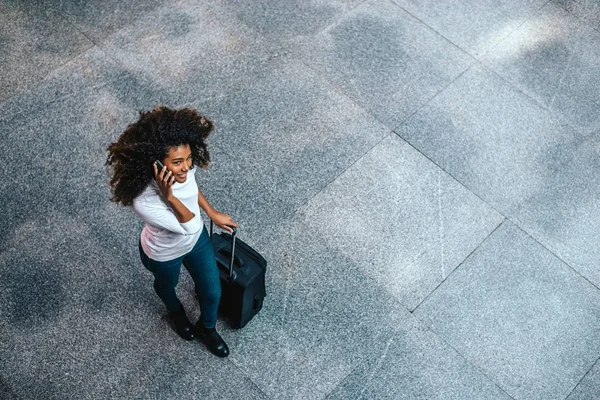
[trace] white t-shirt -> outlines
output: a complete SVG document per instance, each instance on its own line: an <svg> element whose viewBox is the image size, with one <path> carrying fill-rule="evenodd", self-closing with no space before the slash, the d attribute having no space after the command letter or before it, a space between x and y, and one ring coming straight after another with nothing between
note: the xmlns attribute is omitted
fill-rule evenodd
<svg viewBox="0 0 600 400"><path fill-rule="evenodd" d="M195 216L189 221L184 223L179 222L173 211L161 195L157 184L153 179L145 190L133 200L133 211L146 223L141 233L141 246L148 257L157 261L168 261L181 256L191 251L202 231L203 224L198 201L198 189L195 177L195 168L187 172L187 180L183 183L175 182L172 186L173 195L179 199Z"/></svg>

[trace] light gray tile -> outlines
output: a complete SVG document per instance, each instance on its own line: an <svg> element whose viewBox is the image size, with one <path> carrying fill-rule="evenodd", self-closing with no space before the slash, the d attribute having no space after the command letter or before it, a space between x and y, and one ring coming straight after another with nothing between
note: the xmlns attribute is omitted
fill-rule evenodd
<svg viewBox="0 0 600 400"><path fill-rule="evenodd" d="M578 130L562 123L527 97L514 89L496 75L479 67L473 67L442 93L398 128L396 132L471 190L506 216L512 215L524 201L545 187L558 169L572 157L571 152L575 150L584 139Z"/></svg>
<svg viewBox="0 0 600 400"><path fill-rule="evenodd" d="M83 2L79 1L50 0L45 2L45 4L57 10L95 42L98 43L111 34L125 27L134 23L142 16L152 13L157 8L166 2L163 0L147 0L143 1L127 0L87 0Z"/></svg>
<svg viewBox="0 0 600 400"><path fill-rule="evenodd" d="M377 2L370 1L361 5L314 38L308 38L298 43L299 48L295 51L297 58L320 72L350 97L374 114L378 119L393 128L439 92L470 65L472 59L410 15L389 1Z"/></svg>
<svg viewBox="0 0 600 400"><path fill-rule="evenodd" d="M232 350L229 358L272 399L323 399L359 364L375 353L380 354L396 330L410 319L410 314L390 296L384 292L358 269L357 265L336 249L328 246L322 235L311 230L301 217L273 230L272 243L266 256L270 263L267 272L267 296L262 311L240 331L223 330L223 333Z"/></svg>
<svg viewBox="0 0 600 400"><path fill-rule="evenodd" d="M479 56L490 50L497 43L517 28L542 6L548 1L546 0L531 0L521 1L503 0L499 1L491 0L481 0L476 3L466 2L458 0L445 1L441 3L434 0L417 1L411 0L392 0L418 18L433 29L472 55Z"/></svg>
<svg viewBox="0 0 600 400"><path fill-rule="evenodd" d="M101 47L134 78L155 90L169 94L168 98L171 105L194 102L202 104L216 101L233 88L251 81L259 75L263 64L280 55L266 51L270 48L261 37L234 20L224 19L221 14L222 9L213 2L201 3L191 0L184 0L158 8L153 12L142 16L133 24L122 29L104 41Z"/></svg>
<svg viewBox="0 0 600 400"><path fill-rule="evenodd" d="M506 222L490 236L414 313L419 318L514 398L523 399L564 399L599 357L597 345L600 335L600 291L511 223Z"/></svg>
<svg viewBox="0 0 600 400"><path fill-rule="evenodd" d="M509 396L454 350L419 322L414 322L402 327L389 339L384 348L374 353L372 357L358 367L328 396L326 400L345 399L448 399L483 399L490 400L494 399L511 400Z"/></svg>
<svg viewBox="0 0 600 400"><path fill-rule="evenodd" d="M592 27L596 29L600 29L600 3L596 0L553 0L553 3L560 6Z"/></svg>
<svg viewBox="0 0 600 400"><path fill-rule="evenodd" d="M276 2L268 0L260 0L249 2L234 0L225 0L224 2L232 14L243 23L271 40L277 41L281 40L314 35L342 16L342 15L365 0L292 0Z"/></svg>
<svg viewBox="0 0 600 400"><path fill-rule="evenodd" d="M598 388L600 388L600 362L596 362L593 368L591 368L582 380L568 397L567 400L594 400L598 399Z"/></svg>
<svg viewBox="0 0 600 400"><path fill-rule="evenodd" d="M600 107L600 73L597 66L600 62L600 33L586 26L562 9L552 4L549 4L505 39L484 58L484 62L503 77L534 98L553 113L565 118L572 124L592 133L600 130L600 118L597 111Z"/></svg>
<svg viewBox="0 0 600 400"><path fill-rule="evenodd" d="M578 148L572 151L570 160L559 169L545 187L525 202L511 220L555 253L563 260L597 286L600 287L600 272L597 267L600 256L600 217L597 211L600 206L600 137L591 137Z"/></svg>
<svg viewBox="0 0 600 400"><path fill-rule="evenodd" d="M202 177L206 177L207 195L221 207L230 210L244 225L245 230L260 233L292 216L295 210L317 193L389 133L387 128L347 98L337 92L319 75L296 62L281 62L263 69L264 77L243 88L226 93L223 99L203 108L215 122L215 131L210 142L221 150L221 155Z"/></svg>
<svg viewBox="0 0 600 400"><path fill-rule="evenodd" d="M31 7L16 4L14 7L3 2L0 6L0 45L0 87L0 102L6 100L16 93L31 87L51 71L91 47L93 43L66 21L56 12L51 9L39 6Z"/></svg>
<svg viewBox="0 0 600 400"><path fill-rule="evenodd" d="M363 273L371 278L388 294L400 300L408 309L413 309L453 271L502 221L501 216L403 141L394 136L383 141L308 203L300 212L311 222L311 231L320 233L329 246L336 249L358 265Z"/></svg>

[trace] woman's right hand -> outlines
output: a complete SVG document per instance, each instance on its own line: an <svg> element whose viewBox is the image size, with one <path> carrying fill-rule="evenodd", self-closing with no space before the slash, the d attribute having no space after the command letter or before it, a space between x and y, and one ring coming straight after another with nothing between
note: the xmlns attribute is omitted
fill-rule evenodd
<svg viewBox="0 0 600 400"><path fill-rule="evenodd" d="M156 163L153 164L155 179L160 191L163 198L167 201L172 195L172 186L175 181L175 179L171 172L167 170L166 165L159 171Z"/></svg>

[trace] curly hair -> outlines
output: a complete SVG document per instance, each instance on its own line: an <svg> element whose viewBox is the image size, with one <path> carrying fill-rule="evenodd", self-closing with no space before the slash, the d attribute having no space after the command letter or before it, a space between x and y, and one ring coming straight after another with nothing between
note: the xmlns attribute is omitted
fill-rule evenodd
<svg viewBox="0 0 600 400"><path fill-rule="evenodd" d="M195 110L188 108L176 110L163 106L157 106L151 111L146 112L140 111L140 116L137 122L129 125L116 141L108 146L108 156L105 164L109 167L111 194L111 201L127 206L132 204L134 199L143 192L154 177L153 161L165 159L170 148L188 144L191 151L193 164L206 168L210 162L210 157L207 147L206 140L214 127L213 122L200 114Z"/></svg>

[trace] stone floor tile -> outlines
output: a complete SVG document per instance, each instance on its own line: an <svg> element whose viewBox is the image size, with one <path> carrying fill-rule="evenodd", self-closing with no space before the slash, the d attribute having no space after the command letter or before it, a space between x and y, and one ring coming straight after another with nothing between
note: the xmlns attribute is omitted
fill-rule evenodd
<svg viewBox="0 0 600 400"><path fill-rule="evenodd" d="M327 398L327 400L358 399L427 399L436 400L491 399L513 400L509 396L447 344L418 321L400 328L389 340L373 353L373 357L356 368L344 380Z"/></svg>
<svg viewBox="0 0 600 400"><path fill-rule="evenodd" d="M584 21L592 27L600 31L600 3L596 1L584 0L553 0L553 3L559 5L572 14Z"/></svg>
<svg viewBox="0 0 600 400"><path fill-rule="evenodd" d="M363 2L365 0L299 0L275 2L268 0L259 0L251 2L247 2L232 0L224 0L223 3L228 6L231 13L240 21L271 40L291 39L297 37L311 36L322 30L339 18L346 12Z"/></svg>
<svg viewBox="0 0 600 400"><path fill-rule="evenodd" d="M46 75L44 79L38 82L33 87L14 94L10 99L0 102L0 121L5 121L20 113L36 113L36 109L70 96L88 94L116 79L125 73L98 48L94 46Z"/></svg>
<svg viewBox="0 0 600 400"><path fill-rule="evenodd" d="M101 44L101 48L135 79L146 84L156 90L169 93L170 105L188 104L194 102L198 105L217 101L227 92L240 85L249 83L260 74L262 66L273 58L281 57L278 53L268 51L270 48L260 36L237 22L222 18L221 9L214 2L200 3L193 0L184 0L158 8L151 13L144 15L133 24L122 29L108 38Z"/></svg>
<svg viewBox="0 0 600 400"><path fill-rule="evenodd" d="M555 172L554 176L543 189L527 200L510 220L526 231L568 264L598 287L600 287L600 273L597 262L600 258L600 217L597 211L600 207L600 137L591 137L578 148L572 151L570 160Z"/></svg>
<svg viewBox="0 0 600 400"><path fill-rule="evenodd" d="M567 398L567 400L594 400L598 399L598 395L599 393L598 388L600 388L600 362L597 361L593 368L589 371L573 391Z"/></svg>
<svg viewBox="0 0 600 400"><path fill-rule="evenodd" d="M411 315L397 302L360 271L357 265L336 249L329 247L321 234L312 231L301 217L274 231L268 257L267 295L262 311L241 330L224 330L223 335L233 350L229 358L272 399L323 399L358 365L369 357L375 349L382 349L399 326L403 326Z"/></svg>
<svg viewBox="0 0 600 400"><path fill-rule="evenodd" d="M315 37L309 37L297 44L298 48L293 51L298 58L325 76L351 98L374 114L378 119L393 128L433 97L469 66L474 60L390 1L377 2L371 1L360 5L342 19Z"/></svg>
<svg viewBox="0 0 600 400"><path fill-rule="evenodd" d="M441 94L398 128L396 132L460 182L506 216L512 215L524 201L546 186L560 167L571 159L571 153L586 139L577 129L561 122L535 103L528 97L517 91L495 74L476 66L463 75Z"/></svg>
<svg viewBox="0 0 600 400"><path fill-rule="evenodd" d="M499 214L403 141L393 136L382 142L309 202L300 212L311 222L311 231L319 232L329 246L336 249L358 265L362 272L376 282L387 293L400 300L409 310L413 309L451 273L504 219Z"/></svg>
<svg viewBox="0 0 600 400"><path fill-rule="evenodd" d="M496 1L492 0L479 1L475 4L458 0L445 1L441 3L434 0L417 1L405 0L393 0L398 4L424 23L473 56L477 57L485 53L524 22L534 13L548 1L546 0L529 0L516 2L509 0Z"/></svg>
<svg viewBox="0 0 600 400"><path fill-rule="evenodd" d="M315 72L305 69L296 61L282 61L263 69L264 77L243 88L226 93L222 99L203 108L215 122L215 131L210 143L220 149L223 156L201 177L206 177L207 194L225 209L231 210L251 232L268 231L268 227L282 222L292 216L296 209L317 193L388 134L389 130L346 97L340 94Z"/></svg>
<svg viewBox="0 0 600 400"><path fill-rule="evenodd" d="M600 118L597 111L600 106L600 92L596 84L600 79L600 73L597 66L600 62L600 32L589 28L578 19L570 15L563 9L553 4L549 4L512 33L483 58L485 64L532 97L554 114L562 116L572 124L590 133L597 132L600 127Z"/></svg>
<svg viewBox="0 0 600 400"><path fill-rule="evenodd" d="M167 3L163 0L147 0L143 1L127 0L111 0L73 1L51 0L46 2L49 6L58 11L70 22L92 39L95 43L99 43L109 35L123 28L136 22L140 15L148 14L152 12L161 5Z"/></svg>
<svg viewBox="0 0 600 400"><path fill-rule="evenodd" d="M510 222L505 222L416 310L414 314L515 399L564 399L600 356L597 344L600 337L600 291Z"/></svg>
<svg viewBox="0 0 600 400"><path fill-rule="evenodd" d="M93 46L92 42L71 25L67 23L62 16L52 9L39 6L34 7L17 4L10 5L2 1L0 5L0 48L2 55L0 59L0 101L4 101L20 91L30 88L47 74Z"/></svg>

